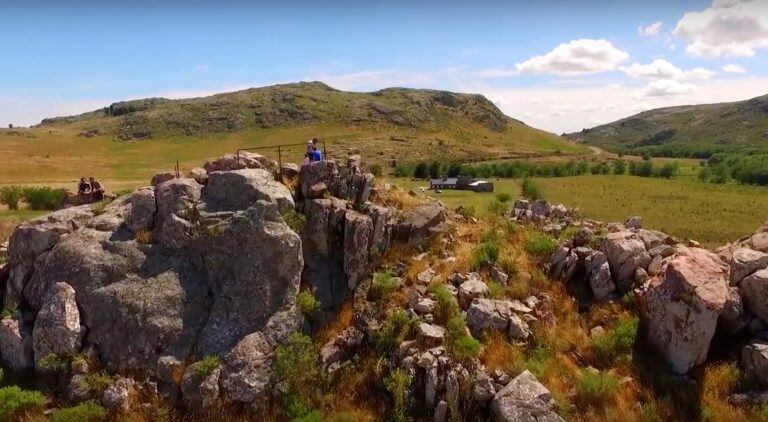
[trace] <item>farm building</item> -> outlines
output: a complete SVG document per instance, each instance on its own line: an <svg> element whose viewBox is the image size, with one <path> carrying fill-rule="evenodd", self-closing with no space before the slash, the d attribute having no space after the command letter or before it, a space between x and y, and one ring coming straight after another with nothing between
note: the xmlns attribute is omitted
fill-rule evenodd
<svg viewBox="0 0 768 422"><path fill-rule="evenodd" d="M458 176L456 177L446 177L430 180L430 189L434 190L441 189L471 190L477 192L493 192L494 188L493 183L472 178L468 176Z"/></svg>

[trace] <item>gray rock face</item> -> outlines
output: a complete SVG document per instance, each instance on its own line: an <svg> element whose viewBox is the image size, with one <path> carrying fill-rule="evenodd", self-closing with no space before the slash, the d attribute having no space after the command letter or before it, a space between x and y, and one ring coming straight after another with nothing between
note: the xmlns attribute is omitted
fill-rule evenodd
<svg viewBox="0 0 768 422"><path fill-rule="evenodd" d="M220 380L224 395L228 401L248 404L264 398L270 385L271 368L274 358L274 348L265 335L260 332L255 332L244 337L228 354L221 372Z"/></svg>
<svg viewBox="0 0 768 422"><path fill-rule="evenodd" d="M158 173L153 176L150 183L153 187L165 182L175 179L176 177L175 173L167 172L163 172L165 173Z"/></svg>
<svg viewBox="0 0 768 422"><path fill-rule="evenodd" d="M638 216L633 216L628 219L624 224L626 228L631 229L642 229L643 222L642 217Z"/></svg>
<svg viewBox="0 0 768 422"><path fill-rule="evenodd" d="M748 309L758 316L763 322L768 322L768 269L764 269L758 271L742 280L740 284L742 292L742 297Z"/></svg>
<svg viewBox="0 0 768 422"><path fill-rule="evenodd" d="M31 340L27 334L22 331L19 321L11 317L7 317L0 320L0 361L2 361L3 365L15 371L23 371L34 366L32 344Z"/></svg>
<svg viewBox="0 0 768 422"><path fill-rule="evenodd" d="M764 332L751 339L748 344L743 347L741 355L741 364L747 378L764 386L768 385L768 335Z"/></svg>
<svg viewBox="0 0 768 422"><path fill-rule="evenodd" d="M497 392L491 404L492 413L495 421L511 422L524 421L562 421L561 417L555 412L555 403L550 393L530 372L526 370L511 381L504 388Z"/></svg>
<svg viewBox="0 0 768 422"><path fill-rule="evenodd" d="M768 265L768 254L765 253L744 248L740 248L735 250L732 255L730 278L731 283L736 284L740 283L743 279L757 271L766 268Z"/></svg>
<svg viewBox="0 0 768 422"><path fill-rule="evenodd" d="M208 172L203 168L197 167L190 170L187 176L193 179L198 183L202 185L207 184L208 178Z"/></svg>
<svg viewBox="0 0 768 422"><path fill-rule="evenodd" d="M270 169L272 164L267 158L259 154L244 151L240 151L239 155L235 154L227 154L214 160L205 163L204 168L209 174L218 171L229 171L249 168L250 169Z"/></svg>
<svg viewBox="0 0 768 422"><path fill-rule="evenodd" d="M155 216L153 238L161 245L173 248L185 248L195 235L195 226L194 222L198 217L197 206L200 199L201 186L192 179L173 179L156 186L155 191L157 210Z"/></svg>
<svg viewBox="0 0 768 422"><path fill-rule="evenodd" d="M723 310L719 317L718 324L729 333L733 334L745 328L749 322L749 317L744 308L739 288L733 287L728 287L728 297L723 308Z"/></svg>
<svg viewBox="0 0 768 422"><path fill-rule="evenodd" d="M52 354L59 356L70 356L76 354L80 350L82 334L82 328L80 324L80 317L75 298L75 291L71 286L65 283L56 283L50 288L35 321L33 333L33 346L35 361L40 370L39 363L46 357Z"/></svg>
<svg viewBox="0 0 768 422"><path fill-rule="evenodd" d="M275 201L281 214L289 211L295 208L293 197L286 186L274 180L274 176L269 171L261 169L243 169L240 170L210 173L208 181L202 191L202 199L206 204L207 209L212 212L229 211L248 208L258 200Z"/></svg>
<svg viewBox="0 0 768 422"><path fill-rule="evenodd" d="M125 199L125 203L131 207L130 211L125 219L125 224L128 229L135 233L141 230L152 228L154 221L154 215L156 211L155 193L153 188L142 188L131 194Z"/></svg>
<svg viewBox="0 0 768 422"><path fill-rule="evenodd" d="M692 367L703 362L707 355L710 341L714 334L718 319L727 301L728 293L726 275L727 271L716 255L700 249L689 248L682 251L680 255L670 258L663 276L651 281L641 301L641 316L645 321L648 339L666 358L674 372L681 374L688 372Z"/></svg>
<svg viewBox="0 0 768 422"><path fill-rule="evenodd" d="M755 234L749 239L751 244L754 249L759 251L768 253L768 232L759 232Z"/></svg>
<svg viewBox="0 0 768 422"><path fill-rule="evenodd" d="M615 292L616 287L611 276L610 268L604 252L596 251L585 259L585 266L587 274L587 279L595 298L600 300L610 296Z"/></svg>
<svg viewBox="0 0 768 422"><path fill-rule="evenodd" d="M119 377L111 386L104 391L102 398L102 405L109 411L115 413L120 413L128 411L130 409L131 401L131 397L134 393L134 382L132 379L128 378Z"/></svg>
<svg viewBox="0 0 768 422"><path fill-rule="evenodd" d="M364 277L368 275L371 267L369 259L369 253L374 229L372 219L368 216L351 210L345 213L344 248L344 270L347 276L347 286L350 290L354 290L357 285Z"/></svg>
<svg viewBox="0 0 768 422"><path fill-rule="evenodd" d="M344 251L344 229L346 222L346 204L339 199L324 199L310 200L305 203L307 218L307 222L302 235L305 265L303 278L312 288L323 309L330 310L339 306L348 295L347 284L343 255L339 251Z"/></svg>
<svg viewBox="0 0 768 422"><path fill-rule="evenodd" d="M458 288L458 300L462 308L466 309L474 299L485 296L488 292L488 287L482 280L478 273L469 273L467 280L460 284Z"/></svg>
<svg viewBox="0 0 768 422"><path fill-rule="evenodd" d="M550 215L551 210L551 206L549 202L542 199L538 199L532 203L530 208L533 218L544 218Z"/></svg>
<svg viewBox="0 0 768 422"><path fill-rule="evenodd" d="M530 331L526 323L514 314L517 313L523 313L532 311L521 303L502 300L497 300L477 298L472 301L467 313L467 325L472 335L477 338L481 338L484 331L492 331L508 333L513 340L521 340L526 338L530 335ZM515 327L510 327L511 323Z"/></svg>
<svg viewBox="0 0 768 422"><path fill-rule="evenodd" d="M493 381L484 371L480 370L476 372L473 388L473 399L480 404L484 404L493 399L496 393Z"/></svg>
<svg viewBox="0 0 768 422"><path fill-rule="evenodd" d="M600 249L606 256L610 269L611 273L614 277L614 281L619 285L633 278L636 269L643 264L647 267L650 262L650 256L647 254L636 259L636 256L645 252L645 246L637 234L629 231L618 231L607 235L605 240L601 244Z"/></svg>
<svg viewBox="0 0 768 422"><path fill-rule="evenodd" d="M439 233L445 229L446 214L444 208L436 204L431 204L417 207L406 216L404 220L397 228L397 235L400 240L413 244L419 244Z"/></svg>
<svg viewBox="0 0 768 422"><path fill-rule="evenodd" d="M181 386L182 395L186 408L196 414L201 415L214 406L218 400L220 392L219 387L219 378L221 371L220 367L216 368L209 372L202 370L201 362L196 362L188 367L182 379Z"/></svg>

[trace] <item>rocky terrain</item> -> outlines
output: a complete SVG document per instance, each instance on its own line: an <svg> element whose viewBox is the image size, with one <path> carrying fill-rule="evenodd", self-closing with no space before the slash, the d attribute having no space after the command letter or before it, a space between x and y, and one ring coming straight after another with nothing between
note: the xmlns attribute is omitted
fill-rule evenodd
<svg viewBox="0 0 768 422"><path fill-rule="evenodd" d="M615 151L627 151L636 153L649 152L655 155L705 157L715 152L733 152L751 149L765 151L768 144L768 96L763 96L740 102L671 107L651 110L613 122L566 135L567 138Z"/></svg>
<svg viewBox="0 0 768 422"><path fill-rule="evenodd" d="M768 231L763 230L711 252L691 240L680 241L658 231L644 228L640 216L620 224L581 219L576 210L542 201L517 200L507 213L478 217L374 180L357 155L303 166L285 165L280 179L277 164L255 154L226 155L191 171L187 177L159 173L148 186L103 206L74 206L22 224L11 236L0 280L4 311L0 324L0 362L11 372L33 378L54 377L57 383L48 390L62 404L97 401L115 418L130 415L153 421L169 405L178 419L227 419L222 412L242 419L365 420L592 420L596 417L703 418L704 406L723 420L755 417L768 396ZM738 382L710 397L705 373L725 360L738 372ZM676 396L696 389L706 391L691 404ZM635 320L629 335L621 334L624 322ZM649 373L673 388L655 385ZM656 362L653 371L643 369L648 359Z"/></svg>

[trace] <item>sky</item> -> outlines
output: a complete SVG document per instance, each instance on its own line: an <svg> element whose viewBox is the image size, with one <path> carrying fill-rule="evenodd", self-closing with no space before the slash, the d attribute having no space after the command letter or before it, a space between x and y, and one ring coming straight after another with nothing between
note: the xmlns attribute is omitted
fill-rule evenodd
<svg viewBox="0 0 768 422"><path fill-rule="evenodd" d="M741 100L768 94L768 0L677 0L673 1L571 0L380 1L376 2L283 0L279 2L174 0L134 0L123 2L80 0L0 0L0 124L32 125L47 117L87 112L121 100L151 97L186 98L273 84L318 80L342 90L371 91L393 86L438 89L483 94L508 115L534 126L557 133L581 130L657 107Z"/></svg>

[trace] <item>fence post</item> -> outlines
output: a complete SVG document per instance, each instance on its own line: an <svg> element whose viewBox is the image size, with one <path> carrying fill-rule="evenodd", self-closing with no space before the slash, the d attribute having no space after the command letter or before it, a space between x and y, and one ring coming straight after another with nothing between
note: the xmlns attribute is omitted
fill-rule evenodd
<svg viewBox="0 0 768 422"><path fill-rule="evenodd" d="M175 168L176 178L179 179L180 177L180 171L179 162L177 159Z"/></svg>
<svg viewBox="0 0 768 422"><path fill-rule="evenodd" d="M326 160L327 158L327 153L326 144L324 140L323 141L323 160Z"/></svg>
<svg viewBox="0 0 768 422"><path fill-rule="evenodd" d="M281 153L281 146L278 146L278 158L279 172L280 182L284 181L283 180L282 158Z"/></svg>

